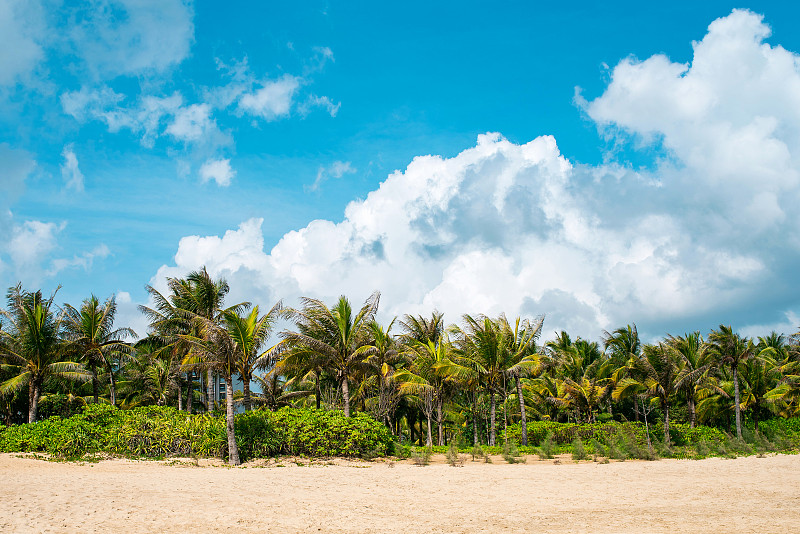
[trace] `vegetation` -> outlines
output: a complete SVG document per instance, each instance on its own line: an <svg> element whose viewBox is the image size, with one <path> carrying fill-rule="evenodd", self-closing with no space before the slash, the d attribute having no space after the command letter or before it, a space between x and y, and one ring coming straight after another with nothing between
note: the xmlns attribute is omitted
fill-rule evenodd
<svg viewBox="0 0 800 534"><path fill-rule="evenodd" d="M800 443L800 337L774 334L748 339L722 324L705 338L698 332L643 343L635 325L623 325L594 342L561 332L545 343L539 343L544 317L532 319L466 315L449 327L441 313L402 317L382 325L377 319L380 296L376 292L357 308L343 295L331 307L317 299L304 299L296 310L277 303L266 313L246 302L225 306L229 285L203 269L169 280L164 294L148 286L153 305L141 308L150 324L140 340L131 329L115 325L116 305L113 296L102 302L93 295L74 308L18 286L10 288L0 322L0 412L6 427L0 434L0 450L33 451L68 457L99 453L152 457L178 455L226 457L232 465L247 459L280 454L371 457L396 452L426 464L433 452L447 454L452 464L464 453L485 462L498 455L513 463L537 453L541 459L570 453L575 460L722 456L796 450Z"/></svg>

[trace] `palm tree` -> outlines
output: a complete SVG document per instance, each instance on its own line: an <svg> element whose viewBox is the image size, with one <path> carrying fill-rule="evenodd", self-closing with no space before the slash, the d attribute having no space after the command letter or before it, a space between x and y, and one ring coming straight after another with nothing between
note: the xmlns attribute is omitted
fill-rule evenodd
<svg viewBox="0 0 800 534"><path fill-rule="evenodd" d="M350 401L349 382L356 371L365 366L365 358L374 351L369 345L369 325L378 310L380 294L376 291L365 302L361 309L355 313L346 297L341 296L334 308L329 308L319 299L302 298L303 306L301 310L290 309L286 310L286 316L295 322L298 331L285 331L281 334L287 345L287 357L296 360L316 361L334 376L342 392L345 416L350 417Z"/></svg>
<svg viewBox="0 0 800 534"><path fill-rule="evenodd" d="M276 372L277 368L262 376L254 375L253 379L259 387L261 393L253 393L252 401L262 406L265 406L273 410L283 407L292 405L292 401L300 398L309 396L313 392L306 390L300 390L286 391L289 384L280 372Z"/></svg>
<svg viewBox="0 0 800 534"><path fill-rule="evenodd" d="M59 377L71 380L86 380L90 377L79 363L61 360L65 353L65 345L62 337L63 331L62 317L54 315L52 309L55 293L48 299L43 298L41 291L31 292L25 291L19 285L9 288L7 295L8 308L0 312L9 322L10 329L0 329L0 357L2 357L4 370L11 373L12 377L0 384L0 394L10 394L28 386L28 422L37 421L38 405L45 382L52 378Z"/></svg>
<svg viewBox="0 0 800 534"><path fill-rule="evenodd" d="M122 372L123 378L118 384L122 408L128 408L141 405L152 405L165 406L174 393L180 394L181 357L174 344L164 344L162 339L155 335L151 335L139 340L134 346Z"/></svg>
<svg viewBox="0 0 800 534"><path fill-rule="evenodd" d="M263 369L284 349L285 343L281 342L264 351L260 350L270 338L273 328L281 313L282 304L278 301L267 314L259 317L259 307L255 306L248 315L243 317L232 311L228 310L223 312L222 317L226 328L237 347L235 367L243 382L243 405L245 411L250 411L251 405L250 384L256 369Z"/></svg>
<svg viewBox="0 0 800 534"><path fill-rule="evenodd" d="M393 428L391 423L393 414L398 401L398 391L394 383L393 376L399 365L403 363L404 359L401 353L396 348L395 338L391 335L391 330L394 323L394 318L385 329L376 321L372 321L369 325L371 333L371 341L370 346L373 350L366 361L374 378L377 382L378 393L374 412L379 420L383 420L389 429Z"/></svg>
<svg viewBox="0 0 800 534"><path fill-rule="evenodd" d="M629 366L631 376L623 379L619 382L613 393L613 398L618 399L623 398L631 392L645 391L650 397L659 401L661 410L664 416L664 444L668 446L670 442L669 425L669 401L683 386L685 382L691 381L696 375L700 375L705 370L697 369L691 372L682 374L679 364L679 355L671 345L664 343L660 343L656 345L645 345L640 356L634 358L630 361Z"/></svg>
<svg viewBox="0 0 800 534"><path fill-rule="evenodd" d="M197 323L191 319L197 316L213 321L217 320L225 298L230 289L226 280L222 278L215 280L209 275L208 270L204 267L197 271L190 272L185 279L177 278L167 278L167 285L170 290L169 296L165 296L149 285L145 287L155 304L153 308L142 306L138 308L150 319L150 328L160 336L164 343L172 345L176 351L185 357L188 353L188 346L182 339L182 335L196 335ZM213 401L210 396L213 389L213 372L201 364L185 365L185 369L189 374L189 394L191 398L191 375L196 370L201 373L206 371L207 387L207 395L203 395L203 387L200 387L201 400L205 399L206 411L213 411ZM249 306L249 302L235 305L237 309Z"/></svg>
<svg viewBox="0 0 800 534"><path fill-rule="evenodd" d="M416 342L426 345L429 341L436 345L445 333L445 326L443 320L443 314L434 309L429 320L420 315L416 316L409 315L405 315L399 324L403 330L403 334L401 334L401 339L404 343L409 344Z"/></svg>
<svg viewBox="0 0 800 534"><path fill-rule="evenodd" d="M129 328L121 328L114 330L113 326L116 310L116 305L114 296L107 299L105 303L101 305L96 297L93 295L84 301L79 311L68 304L64 305L65 332L73 350L77 351L81 360L87 362L92 374L92 382L94 402L99 402L99 393L97 367L104 367L109 376L109 385L110 401L112 405L116 404L116 394L113 359L115 355L130 353L130 346L122 341L127 337L136 337L135 332Z"/></svg>
<svg viewBox="0 0 800 534"><path fill-rule="evenodd" d="M473 317L465 313L463 327L454 326L456 354L455 363L463 368L468 369L477 376L481 384L490 395L490 430L489 445L496 445L496 395L502 392L505 396L507 379L529 373L540 365L535 354L535 343L541 327L541 320L534 323L517 321L513 329L503 315L496 322L486 316ZM524 415L524 400L522 396L521 385L517 379L517 392L521 406L521 411ZM464 380L469 375L454 368L449 371Z"/></svg>
<svg viewBox="0 0 800 534"><path fill-rule="evenodd" d="M751 338L744 338L733 332L731 326L720 325L718 330L713 330L709 337L709 348L716 361L721 365L727 365L732 373L734 392L734 400L735 418L737 437L741 439L742 435L741 428L741 406L739 376L738 370L740 364L754 357L756 353L756 348Z"/></svg>
<svg viewBox="0 0 800 534"><path fill-rule="evenodd" d="M502 313L497 322L498 326L504 333L503 337L507 341L504 349L507 353L505 360L506 373L514 378L520 411L521 445L527 446L527 422L525 404L523 395L521 379L537 369L540 365L537 351L536 342L541 332L544 316L540 317L533 322L517 318L513 328Z"/></svg>
<svg viewBox="0 0 800 534"><path fill-rule="evenodd" d="M195 313L192 318L196 334L183 334L179 337L190 344L191 349L185 361L189 364L201 364L210 372L217 373L223 377L226 387L226 429L228 444L229 463L234 466L241 463L239 456L234 427L234 397L232 376L239 371L238 365L246 359L243 355L244 350L253 350L253 346L262 342L246 334L248 319L239 315L248 304L240 304L217 312L210 319ZM259 322L254 320L254 325Z"/></svg>
<svg viewBox="0 0 800 534"><path fill-rule="evenodd" d="M445 392L445 384L448 379L448 370L452 364L450 360L451 346L446 336L440 338L438 343L429 340L425 344L417 342L408 347L404 353L409 362L408 366L395 372L393 379L400 384L400 393L406 395L412 395L417 398L422 411L427 418L427 446L432 446L432 420L435 412L438 425L439 445L443 444L442 427L442 417Z"/></svg>
<svg viewBox="0 0 800 534"><path fill-rule="evenodd" d="M697 416L696 411L697 403L702 399L715 392L721 394L725 393L717 384L716 379L709 374L713 368L713 359L709 357L709 351L699 331L695 332L678 337L668 336L666 341L680 356L680 375L691 375L683 381L683 391L686 396L691 428L695 428Z"/></svg>

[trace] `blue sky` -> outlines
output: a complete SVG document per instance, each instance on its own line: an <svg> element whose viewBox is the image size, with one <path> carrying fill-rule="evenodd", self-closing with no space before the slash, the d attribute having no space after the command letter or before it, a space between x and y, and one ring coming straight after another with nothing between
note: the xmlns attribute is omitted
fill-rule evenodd
<svg viewBox="0 0 800 534"><path fill-rule="evenodd" d="M798 8L788 3L672 2L642 7L642 2L574 2L567 8L548 2L460 2L384 4L345 2L268 3L264 2L109 1L79 2L1 0L0 19L0 284L52 290L61 283L59 299L75 304L90 294L119 296L121 319L142 329L135 305L146 301L145 286L205 265L234 285L233 297L268 305L280 298L293 305L300 294L329 299L343 292L358 301L374 290L382 290L384 316L441 308L453 322L464 312L546 315L545 331L563 328L590 338L634 320L648 336L711 328L723 321L754 335L775 328L792 334L800 324L800 292L794 286L800 255L794 206L800 195L800 94Z"/></svg>

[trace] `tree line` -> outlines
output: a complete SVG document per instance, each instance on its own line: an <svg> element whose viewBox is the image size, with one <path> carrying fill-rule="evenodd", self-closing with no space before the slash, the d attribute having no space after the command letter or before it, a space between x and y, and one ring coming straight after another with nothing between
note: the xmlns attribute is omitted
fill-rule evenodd
<svg viewBox="0 0 800 534"><path fill-rule="evenodd" d="M225 280L212 278L204 267L181 278L169 278L165 294L147 286L153 305L139 307L149 321L148 332L140 338L130 328L115 328L116 299L87 298L79 308L55 305L55 294L46 299L40 291L25 291L20 284L9 289L0 324L0 402L6 424L37 421L40 402L57 397L74 404L109 403L124 408L149 405L172 405L189 412L225 410L230 462L239 463L233 417L236 410L293 405L369 413L402 441L442 445L453 440L494 445L512 423L520 426L520 445L527 445L527 421L538 420L591 423L618 419L663 424L665 444L669 444L670 421L730 428L741 438L743 423L755 426L768 417L790 417L800 414L800 346L797 338L774 333L755 339L743 336L722 324L706 336L693 332L644 344L633 323L603 334L601 341L574 338L562 330L550 341L540 343L544 317L509 319L505 316L464 315L457 324L447 324L442 313L402 316L382 325L377 319L380 295L376 292L357 308L343 295L331 307L319 299L303 298L296 309L278 303L265 312L247 302L225 305L230 288ZM215 403L214 380L225 382L225 406ZM234 379L241 380L241 390L234 391Z"/></svg>

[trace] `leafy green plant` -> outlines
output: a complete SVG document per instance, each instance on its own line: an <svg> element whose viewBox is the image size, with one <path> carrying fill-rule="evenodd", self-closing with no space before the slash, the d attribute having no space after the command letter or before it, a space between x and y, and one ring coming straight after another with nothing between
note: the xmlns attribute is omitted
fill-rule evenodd
<svg viewBox="0 0 800 534"><path fill-rule="evenodd" d="M431 457L433 453L432 449L429 447L424 447L420 448L416 448L412 450L411 455L413 461L415 465L420 467L429 465Z"/></svg>
<svg viewBox="0 0 800 534"><path fill-rule="evenodd" d="M580 438L576 438L572 444L572 456L573 460L578 461L586 459L587 455L583 442Z"/></svg>
<svg viewBox="0 0 800 534"><path fill-rule="evenodd" d="M541 441L539 447L539 454L542 458L547 459L551 459L553 458L556 447L553 434L552 432L548 432Z"/></svg>
<svg viewBox="0 0 800 534"><path fill-rule="evenodd" d="M449 446L446 455L446 459L449 465L453 467L459 465L464 463L460 462L459 455L459 450L455 442L453 440Z"/></svg>

